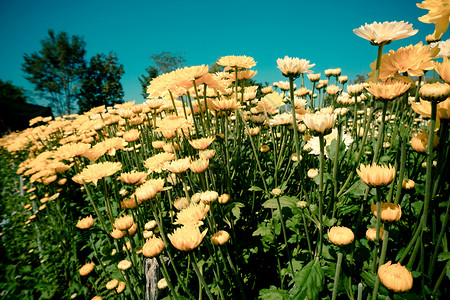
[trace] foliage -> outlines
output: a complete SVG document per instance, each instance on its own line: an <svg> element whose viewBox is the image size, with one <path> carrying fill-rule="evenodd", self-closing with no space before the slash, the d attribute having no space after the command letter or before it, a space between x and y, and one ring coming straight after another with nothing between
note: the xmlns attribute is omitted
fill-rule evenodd
<svg viewBox="0 0 450 300"><path fill-rule="evenodd" d="M8 81L4 82L4 81L0 79L0 101L11 102L19 103L23 103L27 102L27 100L25 94L24 89L16 86L12 84L12 83Z"/></svg>
<svg viewBox="0 0 450 300"><path fill-rule="evenodd" d="M70 36L65 32L56 33L52 30L48 30L48 37L41 41L42 49L39 51L24 55L24 62L22 66L23 71L27 74L26 78L34 85L36 90L42 93L59 115L70 114L73 112L76 102L75 102L79 92L80 82L86 67L85 57L85 43L80 36Z"/></svg>
<svg viewBox="0 0 450 300"><path fill-rule="evenodd" d="M91 58L89 65L83 75L81 81L81 88L79 94L78 106L80 112L84 112L101 105L112 106L115 104L124 102L122 100L124 93L120 80L124 72L123 65L119 63L116 55L112 53L107 56L104 54L98 54Z"/></svg>

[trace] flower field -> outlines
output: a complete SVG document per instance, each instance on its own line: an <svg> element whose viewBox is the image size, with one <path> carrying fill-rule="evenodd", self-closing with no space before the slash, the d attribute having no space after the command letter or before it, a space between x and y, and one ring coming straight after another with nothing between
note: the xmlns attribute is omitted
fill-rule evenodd
<svg viewBox="0 0 450 300"><path fill-rule="evenodd" d="M428 46L421 43L383 53L383 46L416 34L410 23L390 22L367 24L354 30L355 34L374 45L372 71L367 82L351 84L340 68L317 71L309 60L287 57L277 60L280 76L286 79L265 87L251 85L249 80L255 75L257 63L249 56L224 56L217 61L223 72L210 73L207 65L187 67L161 75L151 81L147 91L150 96L143 104L128 102L111 107L99 106L84 114L31 120L29 129L0 138L2 196L1 207L1 231L0 296L4 299L394 299L447 299L449 294L450 254L448 247L448 223L450 211L449 172L450 67L448 45L439 41L445 29L434 14L437 1L426 0L420 5L429 11L420 21L436 24L436 32L427 38Z"/></svg>

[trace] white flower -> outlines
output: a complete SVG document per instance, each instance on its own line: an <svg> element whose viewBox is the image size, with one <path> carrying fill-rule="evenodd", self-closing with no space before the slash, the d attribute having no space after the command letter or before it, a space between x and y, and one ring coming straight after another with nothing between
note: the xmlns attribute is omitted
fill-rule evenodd
<svg viewBox="0 0 450 300"><path fill-rule="evenodd" d="M310 64L309 65L310 61L305 59L300 59L296 57L292 58L291 58L287 56L286 55L284 59L279 58L277 61L278 68L280 69L284 76L289 77L291 76L296 77L303 73L311 73L314 71L310 70L308 70L316 65L314 64Z"/></svg>
<svg viewBox="0 0 450 300"><path fill-rule="evenodd" d="M308 148L312 149L308 153L314 155L319 155L320 153L320 148L319 137L314 137L310 139L306 145L308 150ZM337 129L333 128L331 133L327 135L324 136L325 142L325 155L328 159L329 156L327 151L326 146L331 144L332 140L336 140L337 138ZM347 151L349 147L353 142L353 139L350 134L342 134L342 138L341 142L343 142L345 146L345 151Z"/></svg>
<svg viewBox="0 0 450 300"><path fill-rule="evenodd" d="M382 23L375 22L371 24L365 24L365 25L353 30L354 33L359 36L370 41L374 45L388 44L393 41L409 37L410 36L414 35L419 31L413 29L411 24L407 22L402 21L398 22L397 21L389 22L387 21Z"/></svg>
<svg viewBox="0 0 450 300"><path fill-rule="evenodd" d="M431 45L431 48L433 48L437 46L440 50L440 51L435 57L435 58L439 58L450 57L450 39L445 40L447 41L441 41L429 44Z"/></svg>

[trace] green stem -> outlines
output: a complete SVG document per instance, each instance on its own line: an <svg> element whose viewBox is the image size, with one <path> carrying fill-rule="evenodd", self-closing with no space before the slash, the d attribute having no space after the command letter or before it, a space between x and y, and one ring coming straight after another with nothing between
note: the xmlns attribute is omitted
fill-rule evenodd
<svg viewBox="0 0 450 300"><path fill-rule="evenodd" d="M278 210L280 215L280 219L282 228L285 245L286 250L290 265L292 274L293 277L294 275L294 271L293 267L291 254L289 249L288 242L284 220L281 206L279 198L279 196L276 196Z"/></svg>
<svg viewBox="0 0 450 300"><path fill-rule="evenodd" d="M384 132L385 122L387 107L387 102L383 100L382 118L380 126L378 132L378 138L376 146L374 150L373 164L374 163L378 163L378 157L382 149L382 145L384 138Z"/></svg>
<svg viewBox="0 0 450 300"><path fill-rule="evenodd" d="M167 270L165 263L161 261L161 260L158 255L154 257L156 258L158 265L159 263L160 268L162 271L164 278L165 278L172 295L174 299L178 299L177 296L176 292L173 286Z"/></svg>
<svg viewBox="0 0 450 300"><path fill-rule="evenodd" d="M323 234L323 198L324 190L323 185L324 185L323 181L324 169L324 154L325 148L324 150L325 145L323 133L319 135L320 151L320 156L319 183L319 217L318 215L319 221L319 233L318 250L316 254L316 257L320 257L322 252Z"/></svg>
<svg viewBox="0 0 450 300"><path fill-rule="evenodd" d="M337 263L336 267L334 283L333 287L332 300L334 300L337 298L338 286L340 274L342 262L343 257L343 253L342 252L338 252Z"/></svg>
<svg viewBox="0 0 450 300"><path fill-rule="evenodd" d="M211 293L205 281L205 280L198 267L194 253L191 250L189 253L190 258L191 256L192 265L196 274L201 285L204 289L205 290L207 295L210 300L214 300L214 298Z"/></svg>
<svg viewBox="0 0 450 300"><path fill-rule="evenodd" d="M380 259L378 266L381 267L384 263L384 262L386 255L388 242L389 234L389 224L386 223L384 229L385 227L384 234L382 248ZM380 279L378 275L376 276L376 280L374 288L372 295L372 300L376 300L378 296L378 292L380 284Z"/></svg>

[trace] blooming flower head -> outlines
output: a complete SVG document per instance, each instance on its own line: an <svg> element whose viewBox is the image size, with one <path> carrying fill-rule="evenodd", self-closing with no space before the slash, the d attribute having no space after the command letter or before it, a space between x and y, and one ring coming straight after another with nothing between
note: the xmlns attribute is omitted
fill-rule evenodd
<svg viewBox="0 0 450 300"><path fill-rule="evenodd" d="M158 238L153 236L152 238L147 240L143 247L142 252L144 256L149 257L154 257L160 254L164 248L166 246L165 245L161 238Z"/></svg>
<svg viewBox="0 0 450 300"><path fill-rule="evenodd" d="M300 76L300 74L308 73L312 73L312 71L308 70L316 65L314 64L310 64L310 61L305 59L300 59L296 57L292 58L285 55L284 59L279 58L277 61L278 68L280 69L283 75L283 76L288 77L296 78Z"/></svg>
<svg viewBox="0 0 450 300"><path fill-rule="evenodd" d="M407 22L402 21L398 22L396 21L390 22L386 21L382 23L375 22L371 24L365 24L365 25L353 30L355 34L367 40L369 40L372 45L386 45L390 43L395 40L403 39L416 34L419 31L413 29L411 24Z"/></svg>
<svg viewBox="0 0 450 300"><path fill-rule="evenodd" d="M376 228L369 228L366 232L366 238L371 241L374 241L376 238ZM384 228L382 227L380 227L379 238L380 239L382 240L384 236Z"/></svg>
<svg viewBox="0 0 450 300"><path fill-rule="evenodd" d="M409 90L411 83L405 83L401 81L388 80L385 82L369 83L369 87L365 87L375 98L382 101L386 101L395 99L399 97Z"/></svg>
<svg viewBox="0 0 450 300"><path fill-rule="evenodd" d="M199 203L197 204L192 204L186 208L177 213L176 218L176 222L174 222L174 224L189 225L198 225L202 223L202 221L206 215L210 208L209 205L207 205L203 203Z"/></svg>
<svg viewBox="0 0 450 300"><path fill-rule="evenodd" d="M395 168L390 165L389 166L377 165L375 163L371 165L365 165L361 164L360 170L356 170L361 180L369 186L374 187L386 186L394 179L395 175Z"/></svg>
<svg viewBox="0 0 450 300"><path fill-rule="evenodd" d="M407 73L411 76L420 76L424 75L424 71L431 70L434 68L434 64L432 60L439 52L439 48L433 48L429 45L423 46L422 41L417 44L399 48L397 51L391 50L389 52L382 55L381 60L379 78L383 81L391 77L400 77L399 73ZM374 62L369 66L375 71L376 62ZM374 75L373 71L370 75Z"/></svg>
<svg viewBox="0 0 450 300"><path fill-rule="evenodd" d="M427 148L428 148L429 134L425 131L423 131L413 136L410 142L412 148L417 152L421 153L425 153ZM434 149L436 149L439 143L439 139L437 135L434 135L433 148Z"/></svg>
<svg viewBox="0 0 450 300"><path fill-rule="evenodd" d="M76 227L82 229L86 229L90 228L94 224L94 220L92 216L92 215L89 216L82 219L77 222Z"/></svg>
<svg viewBox="0 0 450 300"><path fill-rule="evenodd" d="M212 137L206 137L208 138L203 138L191 140L190 139L189 143L193 148L199 150L203 150L209 147L214 140L216 138Z"/></svg>
<svg viewBox="0 0 450 300"><path fill-rule="evenodd" d="M207 232L208 229L205 229L202 233L197 226L191 225L186 225L182 227L175 230L172 234L168 234L168 237L174 247L182 251L189 251L195 249L202 241Z"/></svg>
<svg viewBox="0 0 450 300"><path fill-rule="evenodd" d="M437 62L433 63L435 64L435 68L438 73L443 80L448 83L450 83L450 61L447 59L449 58L444 58L442 63Z"/></svg>
<svg viewBox="0 0 450 300"><path fill-rule="evenodd" d="M333 244L338 245L347 245L353 242L354 238L354 235L351 229L341 226L334 226L328 230L328 237Z"/></svg>
<svg viewBox="0 0 450 300"><path fill-rule="evenodd" d="M87 166L82 172L77 175L73 177L73 180L81 185L83 180L87 183L91 182L97 185L98 180L102 179L102 178L110 176L122 169L122 164L119 162L102 162L100 163L92 164Z"/></svg>
<svg viewBox="0 0 450 300"><path fill-rule="evenodd" d="M401 217L402 213L400 205L388 202L381 202L380 205L380 210L381 212L380 217L382 221L387 222L391 222L398 221ZM372 204L371 206L371 210L374 216L377 217L377 211L376 204Z"/></svg>
<svg viewBox="0 0 450 300"><path fill-rule="evenodd" d="M218 59L217 64L222 66L234 68L244 68L246 69L251 68L256 65L256 63L252 57L244 56L246 55L240 56L236 56L233 55L229 56L225 56Z"/></svg>
<svg viewBox="0 0 450 300"><path fill-rule="evenodd" d="M306 125L310 130L316 134L327 134L332 131L331 130L334 125L336 119L336 115L334 114L322 113L317 113L312 115L310 114L305 114L303 120Z"/></svg>
<svg viewBox="0 0 450 300"><path fill-rule="evenodd" d="M228 241L230 237L229 233L223 230L220 230L211 237L211 240L213 244L218 245L222 245L228 242Z"/></svg>
<svg viewBox="0 0 450 300"><path fill-rule="evenodd" d="M125 173L121 173L121 175L117 178L128 184L137 185L142 184L147 176L147 173L143 172L140 172L133 171Z"/></svg>
<svg viewBox="0 0 450 300"><path fill-rule="evenodd" d="M312 82L318 82L320 80L321 74L319 73L315 73L317 74L309 74L307 75L308 79Z"/></svg>
<svg viewBox="0 0 450 300"><path fill-rule="evenodd" d="M118 269L122 270L126 270L132 266L132 263L130 261L126 260L121 260L123 261L120 261L118 265Z"/></svg>
<svg viewBox="0 0 450 300"><path fill-rule="evenodd" d="M378 277L380 278L380 282L387 288L395 292L405 292L411 289L413 285L413 278L411 273L405 267L400 265L400 263L395 264L391 264L391 260L383 265L378 269Z"/></svg>
<svg viewBox="0 0 450 300"><path fill-rule="evenodd" d="M450 16L450 8L449 4L447 0L425 0L421 3L416 4L418 8L430 10L427 14L418 18L423 23L435 24L435 30L433 34L435 39L440 39L447 29L448 29Z"/></svg>
<svg viewBox="0 0 450 300"><path fill-rule="evenodd" d="M110 280L108 283L107 281L106 288L109 290L111 290L117 287L119 282L117 279L114 279Z"/></svg>
<svg viewBox="0 0 450 300"><path fill-rule="evenodd" d="M87 263L80 268L79 271L79 272L81 276L85 276L92 272L94 268L95 265L92 261L91 263Z"/></svg>
<svg viewBox="0 0 450 300"><path fill-rule="evenodd" d="M431 103L422 99L421 98L420 102L411 102L411 108L417 113L425 117L430 118L431 116ZM450 120L450 97L445 100L437 104L437 117L440 119Z"/></svg>
<svg viewBox="0 0 450 300"><path fill-rule="evenodd" d="M126 230L130 228L134 223L133 216L131 215L127 215L120 217L115 220L114 227L119 230Z"/></svg>

